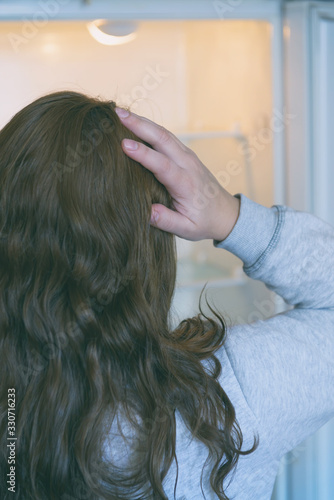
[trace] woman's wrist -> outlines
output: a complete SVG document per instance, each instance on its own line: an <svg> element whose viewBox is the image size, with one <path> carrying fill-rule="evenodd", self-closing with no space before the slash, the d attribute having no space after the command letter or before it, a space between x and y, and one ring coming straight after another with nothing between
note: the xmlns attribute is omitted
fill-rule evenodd
<svg viewBox="0 0 334 500"><path fill-rule="evenodd" d="M216 216L215 222L213 230L213 240L218 241L222 241L226 239L232 231L238 219L240 211L240 198L232 195L226 192L226 196L224 196L223 202L219 208L219 212Z"/></svg>

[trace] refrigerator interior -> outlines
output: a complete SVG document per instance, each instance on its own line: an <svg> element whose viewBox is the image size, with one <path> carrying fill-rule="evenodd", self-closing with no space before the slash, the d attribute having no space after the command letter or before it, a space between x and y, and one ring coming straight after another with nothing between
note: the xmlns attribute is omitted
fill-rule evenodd
<svg viewBox="0 0 334 500"><path fill-rule="evenodd" d="M271 26L269 22L248 20L154 21L133 22L133 40L125 44L110 46L99 43L90 34L87 21L50 21L43 27L31 30L19 22L4 22L0 24L1 104L0 127L4 125L16 111L42 94L63 89L70 89L116 101L118 105L128 107L135 112L154 120L171 130L196 153L231 194L241 193L266 206L273 205L273 139L269 125L272 114L271 50ZM261 283L252 282L243 274L241 261L227 252L213 248L212 241L190 242L177 238L178 260L177 283L171 317L172 324L198 312L198 301L201 289L207 281L208 297L229 320L236 322L248 322L266 316L266 310L254 307L254 301L269 300L272 306L275 300ZM124 29L124 24L115 22L112 29ZM208 311L203 300L203 310Z"/></svg>

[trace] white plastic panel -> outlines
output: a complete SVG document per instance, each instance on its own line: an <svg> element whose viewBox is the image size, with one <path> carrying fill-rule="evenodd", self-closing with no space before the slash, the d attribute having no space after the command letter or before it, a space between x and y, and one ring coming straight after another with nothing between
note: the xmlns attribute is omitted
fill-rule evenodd
<svg viewBox="0 0 334 500"><path fill-rule="evenodd" d="M127 19L136 17L138 19L153 19L157 18L168 19L265 19L279 12L280 0L202 0L139 0L91 0L0 0L0 19L15 19L24 20L28 18L37 20L46 15L49 20L64 19L91 19L108 16L114 19Z"/></svg>
<svg viewBox="0 0 334 500"><path fill-rule="evenodd" d="M311 210L311 159L312 144L310 127L311 121L311 78L309 46L309 5L304 2L300 4L287 3L284 8L284 64L285 96L286 126L285 130L286 136L286 203L294 209L303 210Z"/></svg>
<svg viewBox="0 0 334 500"><path fill-rule="evenodd" d="M314 183L314 208L315 214L334 225L334 198L333 194L334 182L333 142L334 138L334 4L325 9L314 9L312 18L313 26L313 74L314 96L313 108L314 158L314 173L313 177Z"/></svg>
<svg viewBox="0 0 334 500"><path fill-rule="evenodd" d="M309 211L334 225L334 164L331 152L334 134L334 2L292 2L285 5L284 35L285 41L285 68L287 113L294 116L287 130L287 204L301 210ZM333 450L334 436L334 419L284 457L283 457L272 500L332 500L334 496L334 454Z"/></svg>

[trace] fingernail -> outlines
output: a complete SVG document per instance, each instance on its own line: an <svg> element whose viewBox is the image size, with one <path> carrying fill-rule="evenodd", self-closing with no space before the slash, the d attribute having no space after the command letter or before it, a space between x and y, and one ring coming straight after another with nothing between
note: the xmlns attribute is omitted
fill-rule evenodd
<svg viewBox="0 0 334 500"><path fill-rule="evenodd" d="M128 117L130 113L126 110L125 109L116 107L115 110L115 111L120 118L124 118Z"/></svg>
<svg viewBox="0 0 334 500"><path fill-rule="evenodd" d="M123 142L124 147L129 150L131 150L133 151L138 149L138 143L135 141L128 139L124 139Z"/></svg>
<svg viewBox="0 0 334 500"><path fill-rule="evenodd" d="M159 213L157 211L153 210L151 214L150 222L152 223L156 223L157 222L159 217Z"/></svg>

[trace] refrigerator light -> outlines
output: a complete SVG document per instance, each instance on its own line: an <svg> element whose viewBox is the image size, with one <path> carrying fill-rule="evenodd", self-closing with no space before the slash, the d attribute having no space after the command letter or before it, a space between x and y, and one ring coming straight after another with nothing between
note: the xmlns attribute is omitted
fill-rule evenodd
<svg viewBox="0 0 334 500"><path fill-rule="evenodd" d="M44 53L48 55L53 55L58 53L59 51L59 46L55 43L45 43L42 47L43 54Z"/></svg>
<svg viewBox="0 0 334 500"><path fill-rule="evenodd" d="M131 22L120 22L110 21L102 19L98 19L87 24L88 31L95 40L104 45L119 45L127 43L135 39L137 34L136 33L136 24Z"/></svg>

